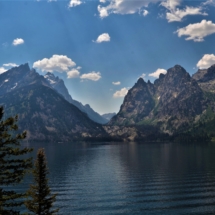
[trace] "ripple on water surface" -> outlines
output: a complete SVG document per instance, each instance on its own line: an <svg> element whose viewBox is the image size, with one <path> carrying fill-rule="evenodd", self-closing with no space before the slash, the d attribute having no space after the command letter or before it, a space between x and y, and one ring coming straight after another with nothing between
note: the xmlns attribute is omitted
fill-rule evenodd
<svg viewBox="0 0 215 215"><path fill-rule="evenodd" d="M127 144L122 144L45 144L45 148L50 172L50 184L52 191L58 193L57 198L56 206L60 208L59 214L67 215L72 214L82 215L119 214L211 214L215 214L215 146L212 144L193 145L173 144ZM29 185L27 180L19 189L23 189Z"/></svg>

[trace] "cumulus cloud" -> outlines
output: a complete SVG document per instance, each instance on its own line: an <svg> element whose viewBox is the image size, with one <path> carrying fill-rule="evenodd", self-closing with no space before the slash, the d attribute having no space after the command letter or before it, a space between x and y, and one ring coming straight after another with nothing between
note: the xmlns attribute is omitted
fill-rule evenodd
<svg viewBox="0 0 215 215"><path fill-rule="evenodd" d="M198 68L203 69L208 68L212 65L215 64L215 55L213 54L206 54L198 61L197 66Z"/></svg>
<svg viewBox="0 0 215 215"><path fill-rule="evenodd" d="M150 13L148 11L144 9L143 12L143 16L146 16Z"/></svg>
<svg viewBox="0 0 215 215"><path fill-rule="evenodd" d="M83 2L80 0L70 0L68 7L70 8L71 7L75 7L81 5Z"/></svg>
<svg viewBox="0 0 215 215"><path fill-rule="evenodd" d="M178 5L179 6L181 4L181 0L167 0L162 2L161 1L161 5L171 11L174 11Z"/></svg>
<svg viewBox="0 0 215 215"><path fill-rule="evenodd" d="M78 78L80 74L81 73L77 70L79 69L74 69L76 68L72 69L72 70L67 72L67 77L68 79L73 78Z"/></svg>
<svg viewBox="0 0 215 215"><path fill-rule="evenodd" d="M75 7L81 5L83 2L80 0L70 0L68 7L70 8L71 7Z"/></svg>
<svg viewBox="0 0 215 215"><path fill-rule="evenodd" d="M177 33L179 37L184 36L189 36L184 40L192 40L197 42L201 42L204 41L204 37L205 37L211 34L215 33L215 24L210 21L202 20L200 23L190 24L187 26L183 28L178 29L175 33Z"/></svg>
<svg viewBox="0 0 215 215"><path fill-rule="evenodd" d="M106 17L112 13L117 14L131 14L138 13L142 12L144 7L146 7L151 3L156 3L160 1L158 0L149 0L139 1L121 0L110 0L108 5L103 7L104 6L98 5L98 11L101 18L102 18Z"/></svg>
<svg viewBox="0 0 215 215"><path fill-rule="evenodd" d="M24 40L21 38L18 38L14 39L12 44L15 46L19 45L24 44Z"/></svg>
<svg viewBox="0 0 215 215"><path fill-rule="evenodd" d="M202 13L202 9L201 7L197 8L199 7L189 7L187 6L186 8L181 10L179 9L173 10L175 11L168 12L166 13L166 17L168 21L168 22L172 22L176 21L180 22L185 16L192 15L208 15L207 13L203 12Z"/></svg>
<svg viewBox="0 0 215 215"><path fill-rule="evenodd" d="M82 79L86 79L94 81L98 81L101 77L101 76L100 72L94 72L94 71L89 73L83 74L79 77Z"/></svg>
<svg viewBox="0 0 215 215"><path fill-rule="evenodd" d="M53 71L60 72L68 72L70 68L75 66L76 65L74 61L66 56L64 55L54 55L50 58L45 58L41 60L34 62L33 67L36 68L37 68L44 72L55 72Z"/></svg>
<svg viewBox="0 0 215 215"><path fill-rule="evenodd" d="M113 85L120 85L122 83L119 81L117 82L112 82Z"/></svg>
<svg viewBox="0 0 215 215"><path fill-rule="evenodd" d="M127 88L123 88L120 90L115 92L113 95L114 98L118 98L123 97L128 93L128 89Z"/></svg>
<svg viewBox="0 0 215 215"><path fill-rule="evenodd" d="M8 64L3 64L3 66L8 67L15 67L20 66L14 63L6 63Z"/></svg>
<svg viewBox="0 0 215 215"><path fill-rule="evenodd" d="M99 35L96 41L95 40L96 43L109 42L110 41L110 37L108 33L104 33L100 35Z"/></svg>
<svg viewBox="0 0 215 215"><path fill-rule="evenodd" d="M4 67L0 67L0 74L1 74L7 71Z"/></svg>
<svg viewBox="0 0 215 215"><path fill-rule="evenodd" d="M164 69L158 68L156 71L148 75L155 78L159 78L159 76L162 72L162 74L166 74L168 72Z"/></svg>
<svg viewBox="0 0 215 215"><path fill-rule="evenodd" d="M178 21L178 22L182 21L182 20L185 16L192 15L209 15L206 13L201 11L204 9L200 6L201 7L192 7L186 6L185 9L181 9L177 8L181 4L181 0L168 0L166 1L161 2L161 5L167 9L169 11L166 14L166 18L168 21L169 22L173 22Z"/></svg>

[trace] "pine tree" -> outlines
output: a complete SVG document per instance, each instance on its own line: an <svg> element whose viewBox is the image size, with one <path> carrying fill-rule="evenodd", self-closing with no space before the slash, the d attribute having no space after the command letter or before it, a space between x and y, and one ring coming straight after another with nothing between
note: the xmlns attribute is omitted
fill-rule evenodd
<svg viewBox="0 0 215 215"><path fill-rule="evenodd" d="M32 158L28 158L24 159L21 155L26 155L33 150L28 148L21 148L20 141L26 137L26 131L20 134L16 134L18 128L17 124L18 118L17 116L13 117L9 117L7 120L2 120L4 114L3 107L0 107L0 215L11 215L20 214L18 209L24 203L23 198L25 195L25 193L18 193L13 189L15 185L21 182L25 174L32 166Z"/></svg>
<svg viewBox="0 0 215 215"><path fill-rule="evenodd" d="M55 202L56 198L56 194L51 194L51 191L48 184L48 180L47 176L49 172L48 171L45 153L44 149L39 149L37 153L37 158L35 162L35 166L33 172L34 180L34 184L30 186L30 187L27 193L30 198L32 199L28 199L25 203L26 206L32 213L29 214L38 215L55 215L58 211L58 209L52 210L53 204Z"/></svg>

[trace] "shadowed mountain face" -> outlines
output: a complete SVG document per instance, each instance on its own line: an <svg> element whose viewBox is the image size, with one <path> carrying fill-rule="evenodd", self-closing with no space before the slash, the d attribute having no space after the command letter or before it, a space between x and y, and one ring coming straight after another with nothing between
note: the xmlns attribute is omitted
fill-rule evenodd
<svg viewBox="0 0 215 215"><path fill-rule="evenodd" d="M97 137L105 134L103 128L98 124L89 119L88 116L66 100L55 90L52 87L45 78L29 68L27 64L9 70L1 75L0 76L0 103L5 107L5 117L18 114L19 118L19 124L20 130L27 130L28 134L28 139L32 141L69 141L73 139L85 137Z"/></svg>
<svg viewBox="0 0 215 215"><path fill-rule="evenodd" d="M77 101L73 99L72 98L67 89L65 85L63 80L58 77L55 77L53 73L48 72L44 77L53 88L60 94L69 102L76 106L77 107L82 111L87 114L90 119L98 123L103 124L107 123L109 121L103 117L93 110L88 104L84 105L80 102Z"/></svg>
<svg viewBox="0 0 215 215"><path fill-rule="evenodd" d="M208 98L198 84L197 81L190 77L189 73L186 72L185 69L178 65L177 65L167 71L166 75L161 74L159 78L153 84L149 82L147 84L141 77L132 89L131 88L126 96L118 114L112 118L108 125L153 125L158 126L161 131L171 134L178 130L188 128L193 123L197 121L201 115L203 115L207 108L214 102Z"/></svg>

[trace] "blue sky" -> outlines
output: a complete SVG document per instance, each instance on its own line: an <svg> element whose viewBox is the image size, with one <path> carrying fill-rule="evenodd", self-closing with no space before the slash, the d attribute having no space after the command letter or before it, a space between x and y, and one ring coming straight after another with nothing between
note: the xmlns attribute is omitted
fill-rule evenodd
<svg viewBox="0 0 215 215"><path fill-rule="evenodd" d="M48 1L44 0L37 1L31 0L25 1L21 0L11 1L0 0L0 74L13 66L28 62L30 66L35 68L41 74L45 74L48 70L63 79L72 97L84 104L89 104L96 111L100 113L117 112L128 89L133 86L140 76L152 82L158 77L159 73L165 73L167 69L177 64L181 64L191 75L200 68L206 68L215 63L215 0L198 1L159 0L136 0L99 0L95 1L69 0Z"/></svg>

